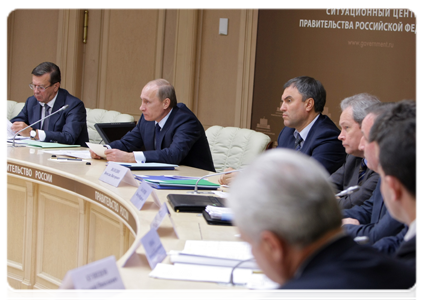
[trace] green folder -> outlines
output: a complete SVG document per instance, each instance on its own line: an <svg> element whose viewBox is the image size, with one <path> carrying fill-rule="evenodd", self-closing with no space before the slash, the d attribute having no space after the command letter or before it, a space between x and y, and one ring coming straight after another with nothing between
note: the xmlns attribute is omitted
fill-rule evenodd
<svg viewBox="0 0 423 300"><path fill-rule="evenodd" d="M162 187L185 187L194 188L196 183L199 180L195 179L191 179L177 180L171 179L173 180L166 180L158 182L158 185ZM216 189L221 186L220 185L215 183L213 183L204 179L203 179L199 181L198 186L198 187L207 188L216 188Z"/></svg>
<svg viewBox="0 0 423 300"><path fill-rule="evenodd" d="M58 143L44 142L29 140L29 141L25 143L29 146L44 148L73 148L80 147L80 145L72 145L62 144Z"/></svg>

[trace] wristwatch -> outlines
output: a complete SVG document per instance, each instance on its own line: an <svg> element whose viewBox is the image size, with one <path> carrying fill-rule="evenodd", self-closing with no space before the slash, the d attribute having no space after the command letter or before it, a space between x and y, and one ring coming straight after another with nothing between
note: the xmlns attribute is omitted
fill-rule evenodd
<svg viewBox="0 0 423 300"><path fill-rule="evenodd" d="M31 130L30 135L31 139L35 139L36 134L36 130Z"/></svg>

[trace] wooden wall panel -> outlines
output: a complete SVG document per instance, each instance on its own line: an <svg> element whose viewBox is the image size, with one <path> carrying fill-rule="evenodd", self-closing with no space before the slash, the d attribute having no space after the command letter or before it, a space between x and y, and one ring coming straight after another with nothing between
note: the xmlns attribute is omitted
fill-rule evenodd
<svg viewBox="0 0 423 300"><path fill-rule="evenodd" d="M76 198L66 193L47 187L41 187L39 195L38 224L37 242L36 285L47 286L54 286L62 280L68 270L78 267L78 261L79 235L84 233L80 230L79 213L79 203ZM51 247L51 245L56 245L56 247Z"/></svg>
<svg viewBox="0 0 423 300"><path fill-rule="evenodd" d="M28 85L32 79L31 71L35 66L44 61L49 61L56 62L59 10L15 10L10 13L8 20L8 92L7 96L9 100L14 100L20 102L24 102L28 97L32 95L32 91Z"/></svg>
<svg viewBox="0 0 423 300"><path fill-rule="evenodd" d="M204 10L203 13L201 39L201 49L199 49L200 61L198 99L198 108L197 115L205 128L217 124L223 126L234 126L236 89L237 79L237 62L239 40L240 20L240 10ZM229 18L228 36L219 35L219 18Z"/></svg>
<svg viewBox="0 0 423 300"><path fill-rule="evenodd" d="M141 102L139 97L143 86L155 77L156 47L158 12L157 10L112 10L106 12L107 14L104 19L103 32L101 62L100 100L99 107L109 110L115 110L140 117L139 107Z"/></svg>
<svg viewBox="0 0 423 300"><path fill-rule="evenodd" d="M88 240L88 256L87 263L90 263L108 256L113 255L115 256L117 261L123 254L121 251L120 246L123 242L123 238L121 234L120 222L113 216L104 210L95 205L90 205L89 237ZM130 248L128 247L125 252Z"/></svg>

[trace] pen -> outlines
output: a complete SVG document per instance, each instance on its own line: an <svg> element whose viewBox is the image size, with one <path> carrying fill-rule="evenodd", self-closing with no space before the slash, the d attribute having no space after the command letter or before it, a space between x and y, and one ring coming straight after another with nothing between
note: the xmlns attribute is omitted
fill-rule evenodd
<svg viewBox="0 0 423 300"><path fill-rule="evenodd" d="M57 158L57 160L73 161L82 161L82 159L72 158Z"/></svg>
<svg viewBox="0 0 423 300"><path fill-rule="evenodd" d="M338 197L351 194L359 190L360 187L358 186L354 186L347 188L348 189L342 191L335 195L336 196Z"/></svg>

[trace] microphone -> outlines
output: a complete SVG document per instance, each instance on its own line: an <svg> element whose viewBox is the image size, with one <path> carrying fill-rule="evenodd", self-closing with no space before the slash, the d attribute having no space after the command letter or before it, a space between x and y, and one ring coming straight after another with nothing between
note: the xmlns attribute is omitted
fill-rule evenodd
<svg viewBox="0 0 423 300"><path fill-rule="evenodd" d="M198 179L195 185L194 192L188 192L186 193L195 194L199 194L203 193L206 194L211 192L198 192L198 184L201 180L205 178L214 176L227 174L235 172L238 172L242 170L243 169L239 169L237 170L233 170L222 172L206 175Z"/></svg>
<svg viewBox="0 0 423 300"><path fill-rule="evenodd" d="M45 119L46 119L57 113L66 109L70 106L68 105L64 105L58 110L53 113L49 114L51 115L46 116L31 124L15 133L15 135L13 137L13 147L15 147L15 137L21 132L44 120Z"/></svg>
<svg viewBox="0 0 423 300"><path fill-rule="evenodd" d="M352 186L336 194L335 196L339 197L342 196L348 195L353 193L359 190L360 188L360 186L356 185L357 186Z"/></svg>

